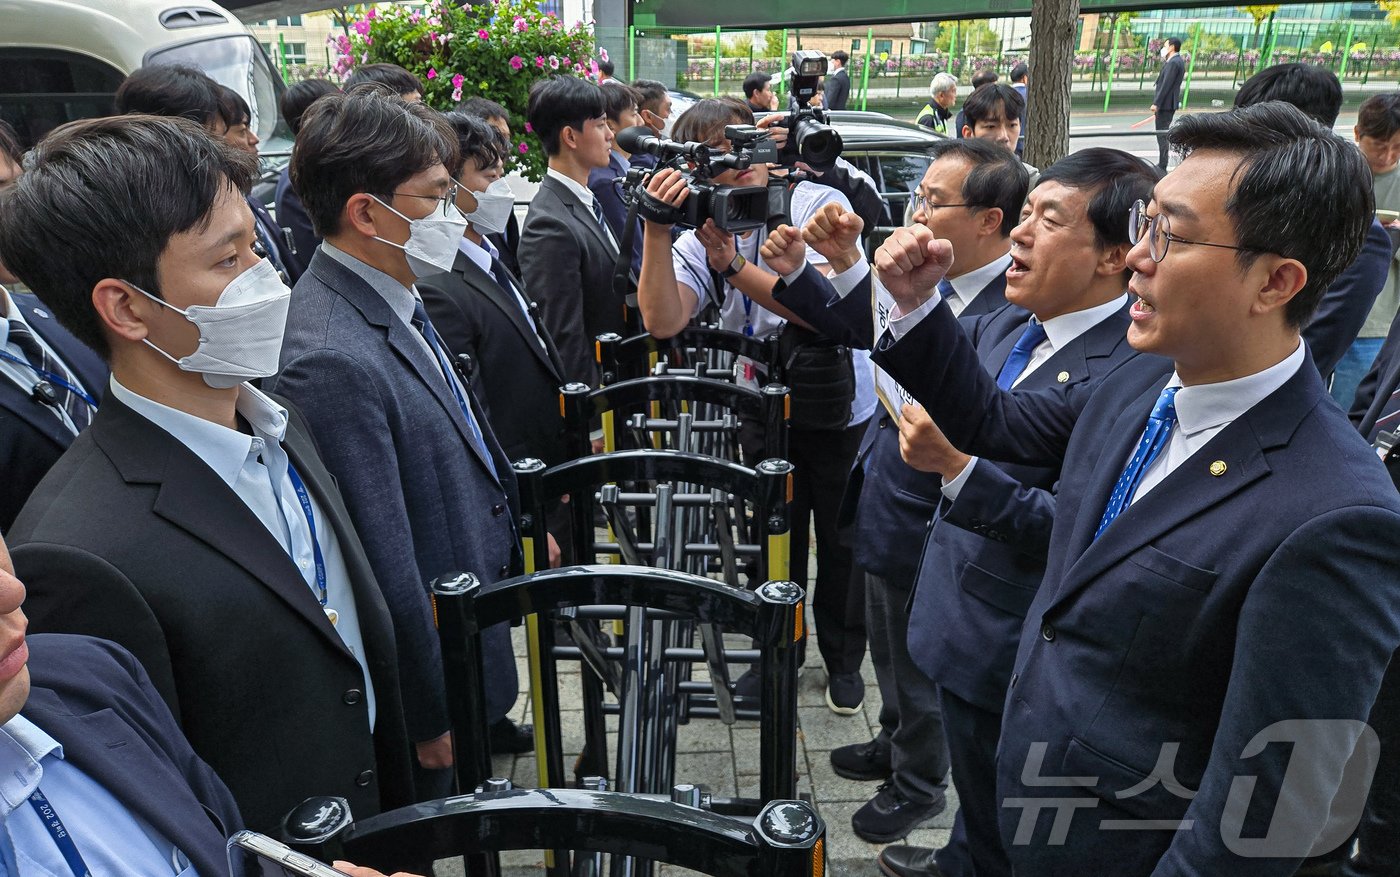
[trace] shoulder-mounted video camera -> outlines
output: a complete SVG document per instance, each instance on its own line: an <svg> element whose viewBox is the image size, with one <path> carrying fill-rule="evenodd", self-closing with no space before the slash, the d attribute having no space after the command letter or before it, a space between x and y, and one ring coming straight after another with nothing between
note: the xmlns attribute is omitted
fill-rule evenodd
<svg viewBox="0 0 1400 877"><path fill-rule="evenodd" d="M700 142L677 142L654 136L647 127L635 127L623 130L616 136L619 147L632 154L645 153L658 157L658 167L674 166L685 175L689 194L679 208L666 204L644 191L651 169L634 168L628 175L624 184L627 200L636 200L640 216L652 222L698 228L711 218L719 229L735 233L764 228L770 215L769 187L720 185L712 183L715 176L728 170L744 170L757 163L778 162L779 154L768 133L750 125L725 126L725 136L731 145L729 150L713 148Z"/></svg>

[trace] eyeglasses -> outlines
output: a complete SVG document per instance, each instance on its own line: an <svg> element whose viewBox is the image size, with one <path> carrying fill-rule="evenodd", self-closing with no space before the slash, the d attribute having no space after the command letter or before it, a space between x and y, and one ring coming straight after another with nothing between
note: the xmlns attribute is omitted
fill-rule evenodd
<svg viewBox="0 0 1400 877"><path fill-rule="evenodd" d="M914 192L911 196L911 202L912 212L917 212L921 210L930 210L946 208L965 207L973 209L981 209L980 205L976 205L969 203L949 203L945 204L933 203L929 198L918 192Z"/></svg>
<svg viewBox="0 0 1400 877"><path fill-rule="evenodd" d="M444 217L451 216L450 210L455 204L460 185L454 181L454 185L442 196L417 194L405 192L392 192L391 195L439 201L441 206L435 209L433 213L440 212Z"/></svg>
<svg viewBox="0 0 1400 877"><path fill-rule="evenodd" d="M1191 240L1171 234L1169 221L1163 213L1148 217L1146 210L1146 204L1140 200L1135 202L1130 211L1128 235L1130 243L1136 245L1147 236L1149 253L1153 261L1159 263L1163 260L1171 242L1243 251L1257 251L1255 248Z"/></svg>

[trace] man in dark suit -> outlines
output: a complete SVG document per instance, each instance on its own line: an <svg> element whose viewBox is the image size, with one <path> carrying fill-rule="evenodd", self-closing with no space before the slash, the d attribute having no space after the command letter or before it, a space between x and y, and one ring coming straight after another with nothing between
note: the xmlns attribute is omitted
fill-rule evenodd
<svg viewBox="0 0 1400 877"><path fill-rule="evenodd" d="M0 285L0 467L6 474L0 489L0 533L8 531L31 492L90 419L105 390L107 371L99 357L64 330L35 296L9 293ZM0 282L15 282L0 264Z"/></svg>
<svg viewBox="0 0 1400 877"><path fill-rule="evenodd" d="M507 146L507 154L513 154L510 146L513 142L509 112L499 103L483 97L471 97L457 105L456 110L484 120L500 133ZM519 278L521 272L517 256L520 236L520 230L516 215L512 210L503 232L487 234L488 238L497 249L501 261L512 274Z"/></svg>
<svg viewBox="0 0 1400 877"><path fill-rule="evenodd" d="M524 284L539 303L544 323L558 346L568 380L596 386L598 379L593 350L595 336L610 332L628 335L627 299L614 291L613 278L619 245L605 219L601 204L588 187L589 172L608 166L613 135L608 125L600 87L580 78L559 76L537 83L530 93L529 122L548 154L549 170L532 202L522 229L519 257Z"/></svg>
<svg viewBox="0 0 1400 877"><path fill-rule="evenodd" d="M1048 492L1057 480L1058 470L1023 466L1003 466L970 458L945 445L941 459L916 471L901 460L899 436L893 434L883 481L902 471L904 484L925 480L924 526L932 513L934 522L922 560L904 553L913 603L889 637L904 645L901 674L936 681L942 709L960 807L949 844L939 851L907 846L888 847L879 858L883 872L899 876L1011 873L998 835L994 756L1003 698L1024 612L1044 570L1044 552L1019 551L996 539L959 529L954 522L990 483L1030 494ZM1005 290L1013 305L970 320L965 309L959 319L977 349L983 368L1003 385L1029 389L1098 380L1136 352L1126 343L1127 309L1125 257L1130 246L1121 216L1136 199L1149 196L1158 176L1142 160L1115 150L1090 148L1056 164L1043 174L1011 236L1014 273ZM779 297L807 317L869 322L870 304L860 296L810 298L800 307L790 296L803 288L796 283ZM808 226L806 237L817 248L840 250L856 241L855 223L841 216ZM874 519L887 520L912 503L908 485L889 494L867 485L860 509ZM857 544L897 530L887 523L857 529ZM882 550L896 555L916 537L906 532L898 545L886 541ZM905 416L927 418L917 406ZM866 480L876 485L873 466ZM1037 318L1028 325L1028 307Z"/></svg>
<svg viewBox="0 0 1400 877"><path fill-rule="evenodd" d="M1306 855L1342 844L1359 815L1365 783L1352 781L1376 751L1365 722L1400 636L1399 550L1390 536L1400 524L1400 504L1374 455L1330 403L1298 333L1322 292L1361 247L1371 212L1364 165L1352 146L1290 106L1272 102L1227 113L1195 115L1173 129L1171 141L1185 156L1179 169L1156 186L1152 205L1134 210L1129 343L1175 361L1169 380L1129 361L1096 384L1059 391L1003 391L982 371L973 350L933 291L952 251L916 228L900 230L876 256L877 271L899 307L876 356L926 407L953 447L1022 463L1063 466L1045 576L1031 603L1010 679L997 758L1002 837L1014 865L1041 873L1215 873L1291 876ZM1280 209L1308 220L1283 231L1274 220ZM1346 641L1337 656L1316 651L1312 643Z"/></svg>
<svg viewBox="0 0 1400 877"><path fill-rule="evenodd" d="M1024 102L1020 119L1020 132L1015 150L1018 156L1023 156L1027 124L1028 88L1028 65L1023 61L1017 63L1010 72L1011 87L1019 94Z"/></svg>
<svg viewBox="0 0 1400 877"><path fill-rule="evenodd" d="M565 383L557 349L539 318L538 309L517 277L509 272L486 233L499 225L510 204L505 200L491 202L501 188L506 144L489 124L460 111L446 114L458 139L459 163L452 176L459 185L456 205L470 220L451 271L421 279L416 285L432 320L452 354L469 356L473 366L472 381L507 460L534 457L552 466L570 459L559 402L560 387ZM566 519L550 520L551 535L564 545L570 534ZM621 91L628 86L614 85L609 88ZM500 196L509 199L508 189Z"/></svg>
<svg viewBox="0 0 1400 877"><path fill-rule="evenodd" d="M776 96L771 87L772 78L770 74L760 71L753 71L745 77L742 87L746 103L755 114L766 114L773 111L776 107Z"/></svg>
<svg viewBox="0 0 1400 877"><path fill-rule="evenodd" d="M252 219L240 194L256 167L251 157L213 139L189 121L141 116L76 122L46 139L0 215L0 250L20 278L43 290L58 319L111 363L110 393L95 418L37 487L10 533L16 566L29 587L28 613L34 630L88 634L114 640L136 654L196 749L227 781L249 825L269 831L305 797L332 789L369 814L413 800L390 619L348 514L299 414L244 382L275 371L290 292L253 249ZM62 246L71 234L85 241L85 259L73 261ZM133 183L161 196L159 201L131 199Z"/></svg>
<svg viewBox="0 0 1400 877"><path fill-rule="evenodd" d="M277 182L274 201L277 221L290 235L294 250L288 257L294 265L297 278L305 271L320 241L313 228L300 198L290 181L290 165L280 172ZM299 131L302 117L316 99L340 91L336 85L324 79L307 79L290 84L279 100L279 108L294 138Z"/></svg>
<svg viewBox="0 0 1400 877"><path fill-rule="evenodd" d="M510 465L413 287L416 280L453 268L466 222L452 202L455 186L446 166L456 162L456 136L437 111L370 89L356 94L323 96L305 116L293 159L292 178L323 242L293 295L279 374L266 385L297 403L314 429L326 464L341 488L393 618L408 731L419 755L419 793L441 796L450 787L453 756L440 656L428 591L433 579L467 571L487 582L510 576L519 568L519 545L514 531L515 483ZM519 692L507 627L487 631L484 670L488 711L497 725L505 720ZM530 736L506 723L511 750L527 744Z"/></svg>
<svg viewBox="0 0 1400 877"><path fill-rule="evenodd" d="M841 49L829 55L832 69L826 75L823 92L823 108L831 111L847 109L851 86L849 73L846 67L849 61L849 54Z"/></svg>
<svg viewBox="0 0 1400 877"><path fill-rule="evenodd" d="M1155 128L1158 132L1159 150L1159 169L1167 171L1169 142L1165 133L1170 127L1176 111L1180 104L1180 94L1185 71L1185 63L1180 54L1182 40L1172 36L1162 47L1162 66L1154 85L1154 95L1150 111L1155 114Z"/></svg>
<svg viewBox="0 0 1400 877"><path fill-rule="evenodd" d="M638 109L641 98L640 92L613 79L610 88L602 92L607 123L614 136L608 167L592 169L588 177L588 187L600 205L614 240L622 247L626 235L628 208L622 197L623 181L630 170L632 156L617 147L616 135L622 130L643 125ZM634 275L640 275L643 237L640 218L635 218L631 241L631 269Z"/></svg>

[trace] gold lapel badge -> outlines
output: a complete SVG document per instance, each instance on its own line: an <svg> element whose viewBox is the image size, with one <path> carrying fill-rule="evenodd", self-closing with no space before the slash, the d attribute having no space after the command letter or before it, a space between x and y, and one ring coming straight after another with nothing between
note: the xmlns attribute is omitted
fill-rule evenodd
<svg viewBox="0 0 1400 877"><path fill-rule="evenodd" d="M1071 374L1067 371L1061 371L1057 376L1057 381L1060 383L1064 383L1068 382Z"/></svg>
<svg viewBox="0 0 1400 877"><path fill-rule="evenodd" d="M1224 474L1227 470L1227 464L1222 460L1216 460L1210 464L1209 471L1212 476L1218 477Z"/></svg>

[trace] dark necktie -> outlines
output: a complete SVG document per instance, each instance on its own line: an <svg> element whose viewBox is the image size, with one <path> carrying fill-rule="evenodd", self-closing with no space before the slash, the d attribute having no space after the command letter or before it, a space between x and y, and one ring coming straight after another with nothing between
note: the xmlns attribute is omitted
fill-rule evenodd
<svg viewBox="0 0 1400 877"><path fill-rule="evenodd" d="M501 288L519 303L523 303L523 313L527 322L538 338L541 333L532 310L532 304L527 298L506 267L492 254L491 259L491 274ZM541 345L543 341L541 337Z"/></svg>
<svg viewBox="0 0 1400 877"><path fill-rule="evenodd" d="M1177 421L1174 399L1180 387L1165 387L1161 393L1148 419L1138 445L1115 485L1094 537L1098 538L1111 523L1128 507L1144 474L1165 448L1173 428Z"/></svg>
<svg viewBox="0 0 1400 877"><path fill-rule="evenodd" d="M614 251L616 250L616 243L612 235L611 230L606 220L599 200L595 197L592 201L591 207L593 216L603 232L604 237L610 244Z"/></svg>
<svg viewBox="0 0 1400 877"><path fill-rule="evenodd" d="M426 340L436 359L468 425L477 450L485 461L493 476L498 476L482 432L474 416L470 405L465 395L467 391L458 379L439 336L429 319L423 304L420 300L415 300L414 313L411 321L413 326Z"/></svg>
<svg viewBox="0 0 1400 877"><path fill-rule="evenodd" d="M72 389L79 387L77 379L60 360L48 354L26 324L18 320L8 320L9 340L18 347L30 364L48 375L41 374L52 386L57 395L57 400L72 421L76 430L80 432L91 422L91 410L80 394ZM69 386L47 379L47 375L55 376Z"/></svg>
<svg viewBox="0 0 1400 877"><path fill-rule="evenodd" d="M1003 390L1009 390L1031 359L1033 352L1047 337L1043 324L1039 320L1031 319L1018 339L998 375L997 384Z"/></svg>

